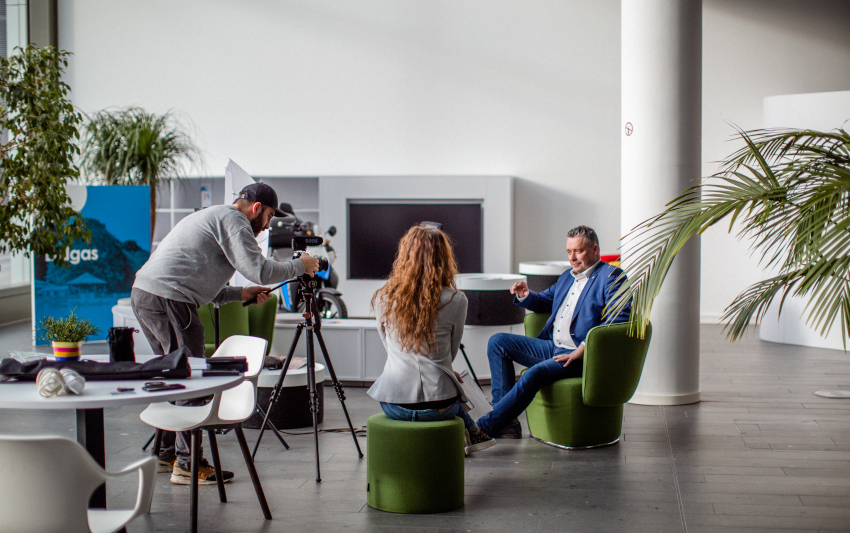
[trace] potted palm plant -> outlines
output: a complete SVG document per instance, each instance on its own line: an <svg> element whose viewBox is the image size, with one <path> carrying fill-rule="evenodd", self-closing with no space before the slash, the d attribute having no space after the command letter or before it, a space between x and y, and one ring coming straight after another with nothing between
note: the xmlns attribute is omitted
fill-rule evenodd
<svg viewBox="0 0 850 533"><path fill-rule="evenodd" d="M51 342L56 360L71 361L79 359L82 345L91 335L99 334L100 330L90 321L77 316L74 308L68 316L58 319L51 316L45 317L40 321L36 328L39 339Z"/></svg>
<svg viewBox="0 0 850 533"><path fill-rule="evenodd" d="M734 341L742 336L750 324L759 322L775 299L779 298L779 313L787 296L809 296L807 323L825 336L837 320L840 324L845 344L850 330L850 135L842 129L825 132L810 130L774 130L738 131L745 146L724 161L719 172L670 202L664 212L642 223L625 237L623 245L629 279L620 288L608 313L616 314L633 298L631 333L642 336L648 323L653 302L676 255L689 238L724 220L732 227L738 227L738 238L752 238L752 252L761 255L763 265L777 270L776 274L747 288L727 307L722 318L729 338Z"/></svg>
<svg viewBox="0 0 850 533"><path fill-rule="evenodd" d="M153 239L156 222L156 191L160 180L178 179L184 164L199 165L202 160L200 151L184 131L184 127L172 111L158 116L135 106L122 109L101 111L88 119L81 151L81 166L89 180L109 185L150 185L151 205L151 239Z"/></svg>

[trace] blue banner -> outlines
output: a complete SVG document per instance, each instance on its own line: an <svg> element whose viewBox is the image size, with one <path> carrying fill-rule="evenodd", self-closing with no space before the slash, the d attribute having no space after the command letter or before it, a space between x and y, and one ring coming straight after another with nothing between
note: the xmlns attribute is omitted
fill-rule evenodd
<svg viewBox="0 0 850 533"><path fill-rule="evenodd" d="M150 203L150 190L148 186L68 186L68 193L72 198L74 208L82 214L91 232L91 243L75 241L72 247L65 250L65 258L70 268L62 268L43 255L34 259L34 305L33 316L35 325L46 316L65 317L74 309L78 316L92 321L100 330L100 334L89 338L89 340L106 340L108 328L113 326L112 308L120 298L129 297L136 272L149 259L151 236ZM39 340L36 344L47 344Z"/></svg>

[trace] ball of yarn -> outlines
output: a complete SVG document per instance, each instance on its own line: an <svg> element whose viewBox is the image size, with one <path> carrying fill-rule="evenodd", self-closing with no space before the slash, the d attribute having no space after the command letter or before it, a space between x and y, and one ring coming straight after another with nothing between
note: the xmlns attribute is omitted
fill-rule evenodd
<svg viewBox="0 0 850 533"><path fill-rule="evenodd" d="M64 378L59 370L54 368L46 368L41 370L37 376L36 382L37 390L41 396L46 397L58 396L66 393Z"/></svg>
<svg viewBox="0 0 850 533"><path fill-rule="evenodd" d="M64 380L65 386L68 392L79 395L85 387L85 379L77 372L69 368L62 368L60 372Z"/></svg>

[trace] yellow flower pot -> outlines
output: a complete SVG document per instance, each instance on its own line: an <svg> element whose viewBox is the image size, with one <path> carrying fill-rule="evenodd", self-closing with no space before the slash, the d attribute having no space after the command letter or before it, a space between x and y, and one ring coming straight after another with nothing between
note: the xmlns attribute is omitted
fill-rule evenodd
<svg viewBox="0 0 850 533"><path fill-rule="evenodd" d="M79 360L83 342L69 342L51 341L55 359L59 361L74 361Z"/></svg>

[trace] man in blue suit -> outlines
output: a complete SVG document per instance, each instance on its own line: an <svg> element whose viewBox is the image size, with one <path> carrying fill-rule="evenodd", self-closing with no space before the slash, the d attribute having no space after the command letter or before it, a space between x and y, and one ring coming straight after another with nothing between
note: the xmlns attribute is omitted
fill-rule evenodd
<svg viewBox="0 0 850 533"><path fill-rule="evenodd" d="M561 379L582 376L582 359L585 349L585 339L589 330L604 323L625 322L629 318L631 303L617 316L603 318L603 312L622 283L618 278L622 270L600 260L598 237L592 228L580 225L568 232L566 248L572 268L560 276L554 285L540 293L530 292L525 282L516 282L509 291L515 295L514 303L534 312L552 314L537 339L503 332L489 338L488 355L491 372L492 404L494 409L476 422L490 436L509 438L521 438L521 427L517 418L531 402L539 389ZM529 368L517 382L515 378L514 361Z"/></svg>

